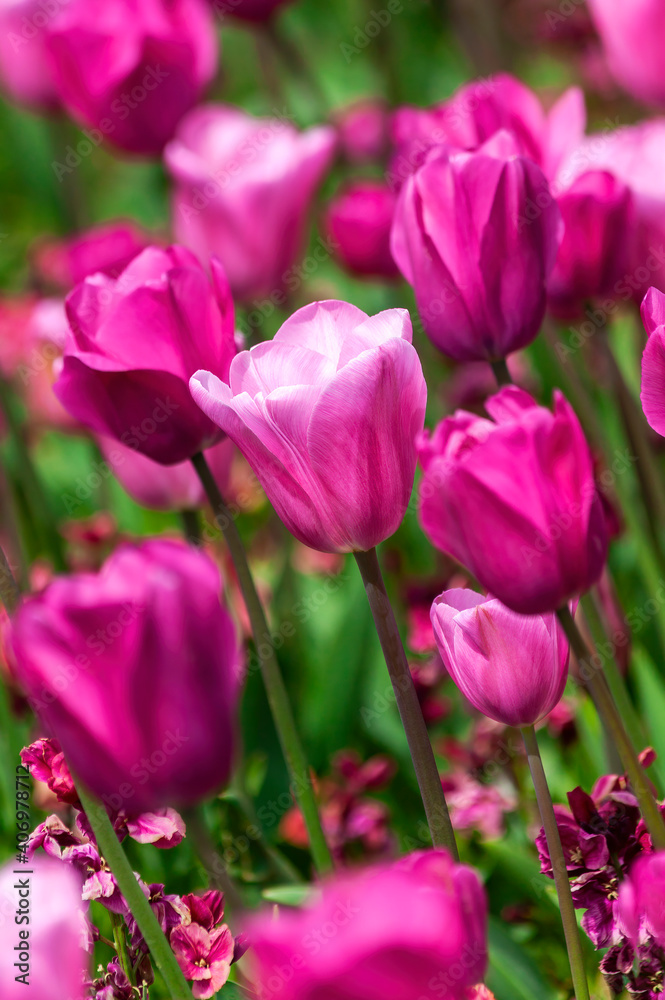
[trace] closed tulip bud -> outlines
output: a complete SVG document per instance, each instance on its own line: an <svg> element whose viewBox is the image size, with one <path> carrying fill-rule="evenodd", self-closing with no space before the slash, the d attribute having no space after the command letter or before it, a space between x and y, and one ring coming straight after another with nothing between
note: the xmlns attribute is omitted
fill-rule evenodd
<svg viewBox="0 0 665 1000"><path fill-rule="evenodd" d="M604 296L612 296L616 285L630 265L634 222L634 207L632 195L627 185L606 171L590 171L577 178L557 199L564 223L564 233L555 266L548 283L549 307L558 315L569 318L580 314L588 300Z"/></svg>
<svg viewBox="0 0 665 1000"><path fill-rule="evenodd" d="M192 395L207 415L240 447L285 526L304 544L326 552L367 551L394 533L404 516L412 490L416 458L414 438L425 422L426 387L418 354L411 344L412 330L408 311L394 308L371 317L346 302L328 301L309 304L292 315L272 339L238 355L231 366L229 386L208 371L198 372L191 380Z"/></svg>
<svg viewBox="0 0 665 1000"><path fill-rule="evenodd" d="M644 413L649 424L658 434L665 437L665 294L655 288L651 288L644 299L641 309L641 315L648 337L642 360L641 402Z"/></svg>
<svg viewBox="0 0 665 1000"><path fill-rule="evenodd" d="M215 564L203 553L176 542L159 540L117 549L98 574L79 574L55 579L42 593L24 602L14 620L13 641L18 677L46 729L58 740L71 770L110 807L134 815L167 806L186 807L217 791L230 777L241 654L232 619L220 602L220 576Z"/></svg>
<svg viewBox="0 0 665 1000"><path fill-rule="evenodd" d="M489 592L512 610L525 614L539 614L556 610L598 581L605 563L608 543L606 521L594 479L592 458L577 417L561 393L555 392L553 412L539 405L523 390L509 385L485 403L491 421L461 410L440 423L432 435L423 434L419 443L419 457L425 473L420 486L420 515L422 527L433 544L466 565Z"/></svg>
<svg viewBox="0 0 665 1000"><path fill-rule="evenodd" d="M25 997L37 997L41 1000L82 1000L89 994L84 985L88 962L83 946L86 935L85 913L81 898L81 879L70 866L59 861L37 856L32 858L24 871L12 862L0 868L0 911L3 915L0 925L0 977L3 1000L21 1000Z"/></svg>
<svg viewBox="0 0 665 1000"><path fill-rule="evenodd" d="M334 128L323 126L300 132L286 118L256 118L235 107L220 105L200 106L185 118L165 152L165 164L176 184L173 206L173 224L177 239L206 261L212 255L218 256L226 270L234 296L246 302L256 297L268 297L277 305L286 303L286 292L299 288L303 277L295 266L303 250L308 212L316 192L332 160L336 139ZM324 259L330 252L324 247Z"/></svg>
<svg viewBox="0 0 665 1000"><path fill-rule="evenodd" d="M280 1000L300 1000L305 997L333 997L337 1000L385 1000L386 996L410 1000L431 996L433 982L452 1000L466 1000L467 990L483 978L487 960L486 898L477 875L471 868L454 863L443 850L417 852L395 862L343 875L325 883L315 904L297 911L283 911L277 921L270 912L254 920L249 932L258 981L265 988L278 981Z"/></svg>
<svg viewBox="0 0 665 1000"><path fill-rule="evenodd" d="M665 893L665 852L660 851L639 856L630 869L628 877L620 883L618 908L620 922L625 935L636 948L644 942L645 937L650 938L660 947L665 948L665 908L663 904Z"/></svg>
<svg viewBox="0 0 665 1000"><path fill-rule="evenodd" d="M517 153L515 139L502 131L476 152L459 152L444 146L430 151L424 163L401 190L392 228L392 254L406 280L413 286L425 333L442 352L457 361L498 360L527 345L537 336L546 308L546 283L555 262L561 235L561 215L540 167Z"/></svg>
<svg viewBox="0 0 665 1000"><path fill-rule="evenodd" d="M217 62L217 44L213 16L205 0L172 0L168 5L159 0L107 0L101 5L82 0L70 0L48 27L48 41L57 89L65 107L79 123L91 129L90 140L97 145L106 140L128 153L157 156L172 136L179 121L197 102L215 74Z"/></svg>
<svg viewBox="0 0 665 1000"><path fill-rule="evenodd" d="M628 4L618 0L588 0L592 18L601 40L610 69L615 78L631 95L648 104L665 106L665 77L663 73L662 56L665 39L665 8L660 0L636 0Z"/></svg>
<svg viewBox="0 0 665 1000"><path fill-rule="evenodd" d="M356 181L338 194L329 207L326 216L326 227L336 247L336 255L349 271L361 276L372 276L389 279L399 276L399 271L390 252L390 234L395 204L395 195L386 185L373 181Z"/></svg>
<svg viewBox="0 0 665 1000"><path fill-rule="evenodd" d="M389 119L385 104L379 100L368 99L359 101L343 109L335 114L334 119L339 141L340 152L351 164L362 164L380 161L387 151Z"/></svg>
<svg viewBox="0 0 665 1000"><path fill-rule="evenodd" d="M434 602L431 609L431 620L440 655L449 674L466 699L481 713L505 725L521 727L534 725L547 715L560 701L566 683L569 656L568 645L554 613L523 616L511 611L498 600L486 598L466 588L445 591Z"/></svg>
<svg viewBox="0 0 665 1000"><path fill-rule="evenodd" d="M71 416L99 434L118 439L127 446L166 466L182 462L222 438L220 432L193 402L187 385L193 372L206 365L225 379L236 350L233 305L223 270L217 261L211 261L212 284L194 256L186 249L176 246L167 249L149 248L133 260L116 280L98 273L74 288L66 303L70 326L60 376L53 389Z"/></svg>
<svg viewBox="0 0 665 1000"><path fill-rule="evenodd" d="M200 480L191 462L187 461L169 466L160 465L145 456L113 439L101 438L98 443L108 465L123 488L135 502L147 508L168 511L194 510L206 504L206 495ZM231 440L225 439L205 452L205 458L221 492L224 496L229 484L232 462L235 448Z"/></svg>

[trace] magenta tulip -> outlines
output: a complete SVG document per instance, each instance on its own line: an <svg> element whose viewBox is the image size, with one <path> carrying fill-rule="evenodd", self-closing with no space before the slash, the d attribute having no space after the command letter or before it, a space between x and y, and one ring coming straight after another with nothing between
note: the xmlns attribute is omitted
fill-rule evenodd
<svg viewBox="0 0 665 1000"><path fill-rule="evenodd" d="M539 615L557 609L598 581L605 563L608 542L606 520L594 479L592 458L577 417L561 393L554 392L554 413L538 404L525 392L510 385L488 400L485 406L493 421L462 411L441 422L432 434L422 434L418 453L425 473L420 486L420 516L423 529L433 544L465 564L492 595L516 612Z"/></svg>
<svg viewBox="0 0 665 1000"><path fill-rule="evenodd" d="M192 510L202 507L206 502L205 491L190 461L167 466L158 464L147 457L113 439L100 438L99 445L106 462L126 492L140 505L152 509L170 511ZM225 495L228 487L235 448L231 440L225 439L205 452L205 458L221 492Z"/></svg>
<svg viewBox="0 0 665 1000"><path fill-rule="evenodd" d="M210 105L197 108L181 123L176 136L165 151L166 166L177 184L173 207L173 225L178 240L192 249L204 263L213 254L218 256L226 269L234 295L245 302L259 296L272 297L276 306L286 303L285 290L293 291L302 281L295 266L303 249L307 216L315 193L332 160L336 132L327 125L300 132L285 118L258 119L232 106Z"/></svg>
<svg viewBox="0 0 665 1000"><path fill-rule="evenodd" d="M0 0L0 85L10 98L18 103L34 110L46 112L56 110L59 106L59 100L45 42L46 38L45 26L49 19L42 0Z"/></svg>
<svg viewBox="0 0 665 1000"><path fill-rule="evenodd" d="M119 221L100 225L83 232L68 240L62 249L64 270L70 287L79 283L87 277L100 272L116 279L137 255L150 246L150 240L134 223Z"/></svg>
<svg viewBox="0 0 665 1000"><path fill-rule="evenodd" d="M630 0L629 4L621 0L589 0L590 11L596 28L600 36L611 72L619 83L633 96L649 104L665 106L665 76L663 72L662 57L665 41L665 8L660 0Z"/></svg>
<svg viewBox="0 0 665 1000"><path fill-rule="evenodd" d="M191 252L177 246L166 249L149 248L134 259L116 280L97 273L76 287L66 301L71 330L65 348L62 372L54 388L59 400L76 419L101 435L112 437L161 464L170 465L181 462L220 439L220 432L193 402L187 385L192 374L204 365L226 379L235 350L233 306L225 275L217 261L211 261L212 284Z"/></svg>
<svg viewBox="0 0 665 1000"><path fill-rule="evenodd" d="M404 277L414 287L418 308L426 333L441 351L458 361L497 360L527 345L537 336L546 308L546 283L555 262L561 235L561 217L542 171L532 162L516 154L515 143L508 133L499 133L476 153L455 152L445 147L431 151L422 167L403 185L392 229L392 253Z"/></svg>
<svg viewBox="0 0 665 1000"><path fill-rule="evenodd" d="M386 106L380 100L366 99L351 105L336 113L335 120L341 152L350 163L361 164L379 162L387 151L389 120Z"/></svg>
<svg viewBox="0 0 665 1000"><path fill-rule="evenodd" d="M557 200L564 224L564 233L555 266L548 283L549 303L554 312L564 317L574 317L582 311L588 300L610 296L616 284L625 273L630 264L634 231L634 207L632 195L627 185L606 171L590 171L583 174L561 193Z"/></svg>
<svg viewBox="0 0 665 1000"><path fill-rule="evenodd" d="M84 986L88 962L83 946L86 934L84 909L81 900L81 880L70 866L57 861L38 856L31 859L24 872L13 860L0 869L0 977L3 1000L64 1000L83 1000L88 994ZM18 919L21 909L18 880L27 883L28 895L24 895L29 923Z"/></svg>
<svg viewBox="0 0 665 1000"><path fill-rule="evenodd" d="M539 165L549 179L553 176L562 158L580 144L584 136L586 117L583 93L577 88L570 88L546 114L536 94L520 81L508 74L502 73L465 84L448 100L429 108L401 107L393 114L392 135L395 150L390 166L389 177L393 186L398 187L422 164L428 151L435 146L445 145L461 150L477 150L498 132L505 130L511 133L521 154Z"/></svg>
<svg viewBox="0 0 665 1000"><path fill-rule="evenodd" d="M59 742L70 767L110 808L134 815L168 806L185 807L218 790L228 779L232 763L233 735L241 656L232 619L220 602L220 576L217 568L207 555L178 542L158 540L117 549L97 575L84 573L55 579L42 593L27 600L15 616L12 640L18 677L45 727Z"/></svg>
<svg viewBox="0 0 665 1000"><path fill-rule="evenodd" d="M215 74L217 61L217 43L213 16L205 0L172 0L167 4L159 0L107 0L101 5L82 0L70 0L49 26L48 39L57 88L64 105L77 121L91 130L88 138L97 145L106 140L124 151L144 155L158 155L172 136L179 121L198 101Z"/></svg>
<svg viewBox="0 0 665 1000"><path fill-rule="evenodd" d="M467 588L445 591L432 603L431 618L438 649L448 673L467 700L480 712L505 725L522 727L534 725L547 715L560 701L567 679L569 652L566 640L554 614L522 615L509 610L500 601L483 597Z"/></svg>
<svg viewBox="0 0 665 1000"><path fill-rule="evenodd" d="M326 228L334 243L337 257L350 272L363 276L372 276L390 279L400 275L390 250L390 234L396 201L395 196L389 187L376 181L356 181L346 187L331 203L326 214Z"/></svg>
<svg viewBox="0 0 665 1000"><path fill-rule="evenodd" d="M640 303L651 285L665 291L665 187L663 183L662 163L665 156L665 120L655 119L633 126L627 126L589 136L562 164L557 176L556 189L560 193L571 187L575 180L589 171L606 170L629 188L633 196L635 216L632 233L627 234L630 250L628 264L612 288L611 295L603 305L605 318L615 313L623 302L633 301Z"/></svg>
<svg viewBox="0 0 665 1000"><path fill-rule="evenodd" d="M649 424L658 434L665 437L665 294L651 287L642 304L641 311L642 318L648 337L642 360L641 402L644 413Z"/></svg>
<svg viewBox="0 0 665 1000"><path fill-rule="evenodd" d="M636 948L643 943L646 935L661 947L665 947L665 851L640 855L630 869L629 875L619 886L619 919L627 936Z"/></svg>
<svg viewBox="0 0 665 1000"><path fill-rule="evenodd" d="M477 875L471 868L453 863L445 851L435 850L413 854L393 863L341 875L324 884L316 903L299 911L282 911L276 920L270 912L254 920L249 931L258 982L264 991L278 992L280 1000L328 999L341 1000L417 1000L439 994L453 1000L466 1000L466 990L483 978L487 961L486 900Z"/></svg>
<svg viewBox="0 0 665 1000"><path fill-rule="evenodd" d="M327 552L366 551L393 534L401 522L410 498L416 464L415 436L423 427L426 398L426 387L419 358L411 343L412 329L408 311L394 308L371 317L346 302L328 301L307 305L292 315L272 339L236 356L231 366L229 386L210 372L200 371L191 380L192 395L206 414L224 430L245 455L283 523L303 544Z"/></svg>

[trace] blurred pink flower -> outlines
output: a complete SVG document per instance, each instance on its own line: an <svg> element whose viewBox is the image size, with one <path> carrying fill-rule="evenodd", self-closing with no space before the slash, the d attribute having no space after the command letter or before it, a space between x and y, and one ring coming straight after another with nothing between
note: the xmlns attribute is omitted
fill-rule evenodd
<svg viewBox="0 0 665 1000"><path fill-rule="evenodd" d="M0 0L0 85L10 98L20 104L37 111L52 112L57 110L60 102L46 46L45 21L49 21L49 15L42 0Z"/></svg>
<svg viewBox="0 0 665 1000"><path fill-rule="evenodd" d="M665 77L663 73L662 56L665 45L665 8L660 0L630 0L629 4L622 0L589 0L589 7L593 21L602 41L610 69L617 81L634 97L648 104L665 106Z"/></svg>
<svg viewBox="0 0 665 1000"><path fill-rule="evenodd" d="M335 246L335 254L348 271L357 275L391 279L399 276L399 270L393 259L390 248L390 234L396 202L395 196L391 189L383 183L371 180L358 180L349 183L339 192L327 208L325 219L326 229Z"/></svg>
<svg viewBox="0 0 665 1000"><path fill-rule="evenodd" d="M349 162L355 165L380 161L387 150L389 118L385 104L378 100L367 99L348 106L335 114L334 121L338 133L340 150Z"/></svg>

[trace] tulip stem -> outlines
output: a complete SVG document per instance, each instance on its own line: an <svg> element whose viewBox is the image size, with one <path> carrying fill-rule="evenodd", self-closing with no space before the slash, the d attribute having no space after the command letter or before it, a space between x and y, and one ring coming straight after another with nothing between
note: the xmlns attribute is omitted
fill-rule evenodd
<svg viewBox="0 0 665 1000"><path fill-rule="evenodd" d="M194 546L200 546L202 541L201 525L198 511L191 509L181 509L180 514L181 522L184 536L189 543Z"/></svg>
<svg viewBox="0 0 665 1000"><path fill-rule="evenodd" d="M188 832L191 836L196 853L202 865L211 888L223 892L226 901L234 914L239 915L244 911L244 902L228 872L226 864L217 852L206 822L203 810L199 807L183 811L183 816Z"/></svg>
<svg viewBox="0 0 665 1000"><path fill-rule="evenodd" d="M129 959L124 931L121 917L117 913L112 913L111 916L113 932L113 941L120 965L131 985L135 986L135 976Z"/></svg>
<svg viewBox="0 0 665 1000"><path fill-rule="evenodd" d="M130 865L114 830L105 807L76 779L76 790L95 837L101 854L111 870L121 893L125 899L173 1000L183 1000L192 996L186 981L173 952Z"/></svg>
<svg viewBox="0 0 665 1000"><path fill-rule="evenodd" d="M500 359L491 362L491 366L498 384L499 388L513 384L513 380L511 376L505 359Z"/></svg>
<svg viewBox="0 0 665 1000"><path fill-rule="evenodd" d="M19 602L20 596L20 591L4 551L0 546L0 598L9 615L13 614Z"/></svg>
<svg viewBox="0 0 665 1000"><path fill-rule="evenodd" d="M545 832L557 894L572 976L576 1000L589 1000L589 992L580 937L566 864L551 796L539 750L536 734L533 726L528 726L521 729L541 819Z"/></svg>
<svg viewBox="0 0 665 1000"><path fill-rule="evenodd" d="M320 875L333 871L334 864L322 830L317 804L307 762L297 730L287 691L276 656L271 635L248 563L246 553L236 525L203 454L198 452L191 460L216 515L216 522L221 528L232 558L250 621L256 650L272 715L290 776L292 789L303 815L309 837L310 848L315 868Z"/></svg>
<svg viewBox="0 0 665 1000"><path fill-rule="evenodd" d="M433 843L447 848L455 860L459 859L457 845L431 743L392 607L385 587L375 547L368 551L354 553L363 581L395 695L397 705L405 731Z"/></svg>
<svg viewBox="0 0 665 1000"><path fill-rule="evenodd" d="M578 628L568 607L563 607L556 613L579 664L581 677L591 694L607 730L613 739L635 795L652 840L654 850L665 850L665 823L650 787L649 781L633 746L602 670L591 663L589 650Z"/></svg>

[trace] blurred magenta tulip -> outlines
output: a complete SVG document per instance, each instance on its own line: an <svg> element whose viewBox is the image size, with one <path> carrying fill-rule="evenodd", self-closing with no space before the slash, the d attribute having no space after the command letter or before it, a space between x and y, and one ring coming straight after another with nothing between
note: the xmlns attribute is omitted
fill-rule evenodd
<svg viewBox="0 0 665 1000"><path fill-rule="evenodd" d="M84 987L88 962L83 946L85 938L85 916L81 896L81 879L68 864L40 856L32 858L24 873L13 860L0 869L0 976L3 1000L64 1000L83 1000L89 993ZM28 882L29 924L19 923L20 901L17 883L19 879ZM27 944L27 951L21 952L21 946ZM25 980L16 979L28 975Z"/></svg>
<svg viewBox="0 0 665 1000"><path fill-rule="evenodd" d="M217 42L213 16L205 0L104 0L103 5L84 0L70 0L49 25L48 42L58 91L64 105L77 121L90 129L89 139L97 145L106 139L121 150L142 155L159 155L185 113L195 105L215 74L217 62Z"/></svg>
<svg viewBox="0 0 665 1000"><path fill-rule="evenodd" d="M589 0L589 6L594 23L601 39L610 69L615 78L631 95L651 105L665 105L665 75L663 71L663 51L665 47L665 7L661 0L631 0L627 3L623 0Z"/></svg>
<svg viewBox="0 0 665 1000"><path fill-rule="evenodd" d="M31 109L45 112L57 110L60 103L46 47L46 26L50 20L48 9L42 0L0 0L0 86L12 100ZM61 9L58 3L56 11Z"/></svg>
<svg viewBox="0 0 665 1000"><path fill-rule="evenodd" d="M497 360L527 345L537 336L545 312L546 283L554 265L561 236L561 217L543 172L531 161L517 154L514 139L507 133L499 133L476 152L456 152L444 147L431 151L424 163L401 190L392 228L392 253L405 279L414 287L419 313L428 336L441 351L458 361Z"/></svg>
<svg viewBox="0 0 665 1000"><path fill-rule="evenodd" d="M549 303L552 310L561 317L574 317L581 313L589 300L611 295L616 284L625 273L630 264L634 234L634 206L632 194L627 185L607 171L590 171L583 174L558 196L557 201L564 222L564 233L555 265L548 282Z"/></svg>
<svg viewBox="0 0 665 1000"><path fill-rule="evenodd" d="M377 181L362 180L353 182L339 193L329 206L326 215L326 228L334 243L336 255L348 270L361 276L372 276L392 279L400 274L390 252L390 234L396 201L395 196L389 187Z"/></svg>
<svg viewBox="0 0 665 1000"><path fill-rule="evenodd" d="M554 614L522 615L511 611L498 600L487 598L469 589L455 589L444 592L432 604L431 619L440 655L449 674L466 699L481 713L508 726L524 727L534 725L547 715L560 701L567 679L569 654L567 642Z"/></svg>
<svg viewBox="0 0 665 1000"><path fill-rule="evenodd" d="M65 348L62 371L54 389L61 402L74 417L97 433L115 438L164 466L181 462L220 439L220 433L192 401L188 386L190 376L204 365L227 379L231 360L236 352L233 304L223 270L217 261L211 261L212 284L194 256L186 249L176 246L167 249L149 248L133 260L116 280L98 273L78 285L66 300L70 331Z"/></svg>
<svg viewBox="0 0 665 1000"><path fill-rule="evenodd" d="M650 286L656 286L665 292L665 189L662 166L665 156L665 119L655 119L633 126L627 126L591 135L563 161L554 186L560 196L578 178L589 171L606 170L628 186L633 195L635 216L633 233L628 235L630 250L628 265L611 289L611 298L603 307L604 314L592 319L596 326L601 325L619 308L622 302L634 301L640 304Z"/></svg>
<svg viewBox="0 0 665 1000"><path fill-rule="evenodd" d="M331 162L336 138L332 127L322 126L299 133L287 118L258 119L235 107L209 104L195 109L183 122L165 152L166 165L176 183L173 210L173 224L177 239L192 249L206 263L210 255L217 255L226 269L234 296L244 301L270 295L275 305L286 303L285 291L294 291L303 281L295 266L303 248L308 211L316 191Z"/></svg>
<svg viewBox="0 0 665 1000"><path fill-rule="evenodd" d="M135 502L147 508L170 511L194 510L206 504L206 494L190 460L167 466L161 465L114 439L100 438L99 445L107 463L122 486ZM227 494L235 446L229 439L225 439L205 452L205 458L223 496Z"/></svg>
<svg viewBox="0 0 665 1000"><path fill-rule="evenodd" d="M628 877L619 884L619 918L626 936L636 948L650 937L658 945L665 948L665 851L643 854L631 866Z"/></svg>
<svg viewBox="0 0 665 1000"><path fill-rule="evenodd" d="M604 567L608 542L605 516L594 480L592 459L578 419L561 393L555 391L553 412L536 404L530 395L514 386L507 386L484 404L493 421L462 411L442 421L432 434L422 434L418 454L425 473L420 486L420 516L423 529L433 544L466 565L489 592L513 610L525 614L540 614L556 610L597 581Z"/></svg>
<svg viewBox="0 0 665 1000"><path fill-rule="evenodd" d="M133 815L167 806L189 806L221 788L230 775L241 654L232 619L220 602L220 573L209 557L191 547L171 541L157 540L117 549L97 575L84 573L55 579L42 593L25 601L15 617L12 638L18 676L45 727L59 741L70 768L111 808Z"/></svg>
<svg viewBox="0 0 665 1000"><path fill-rule="evenodd" d="M409 855L396 862L341 875L324 883L316 903L300 910L282 910L277 920L270 911L255 919L249 930L258 981L263 990L279 991L279 1000L302 1000L306 997L336 1000L417 1000L439 994L451 1000L466 1000L466 990L483 978L487 960L486 900L479 878L471 868L454 863L442 849Z"/></svg>
<svg viewBox="0 0 665 1000"><path fill-rule="evenodd" d="M367 99L353 104L336 113L334 119L338 134L340 150L349 162L355 164L379 162L387 151L389 120L385 104L379 100Z"/></svg>
<svg viewBox="0 0 665 1000"><path fill-rule="evenodd" d="M80 233L68 240L62 248L63 260L63 272L67 279L68 286L72 287L95 273L102 273L116 279L135 257L150 245L149 237L132 222L117 221L103 224Z"/></svg>
<svg viewBox="0 0 665 1000"><path fill-rule="evenodd" d="M409 502L416 464L415 436L423 427L427 391L418 354L411 344L412 330L408 311L394 308L371 317L346 302L324 301L305 306L290 317L270 342L262 343L236 356L231 366L229 387L212 373L200 370L191 380L192 395L206 414L224 430L244 454L285 526L305 545L327 552L365 551L396 532Z"/></svg>
<svg viewBox="0 0 665 1000"><path fill-rule="evenodd" d="M644 413L649 424L658 434L665 437L665 294L651 287L642 304L641 315L648 337L642 360L641 402Z"/></svg>
<svg viewBox="0 0 665 1000"><path fill-rule="evenodd" d="M399 187L422 163L428 150L435 146L445 145L462 150L477 150L498 132L504 130L511 132L520 153L539 165L549 179L553 176L562 158L580 144L585 133L586 115L583 92L577 88L570 88L546 114L536 94L520 81L508 74L501 73L494 76L464 84L451 98L430 108L403 107L394 112L391 131L395 151L390 165L389 176L393 186Z"/></svg>

